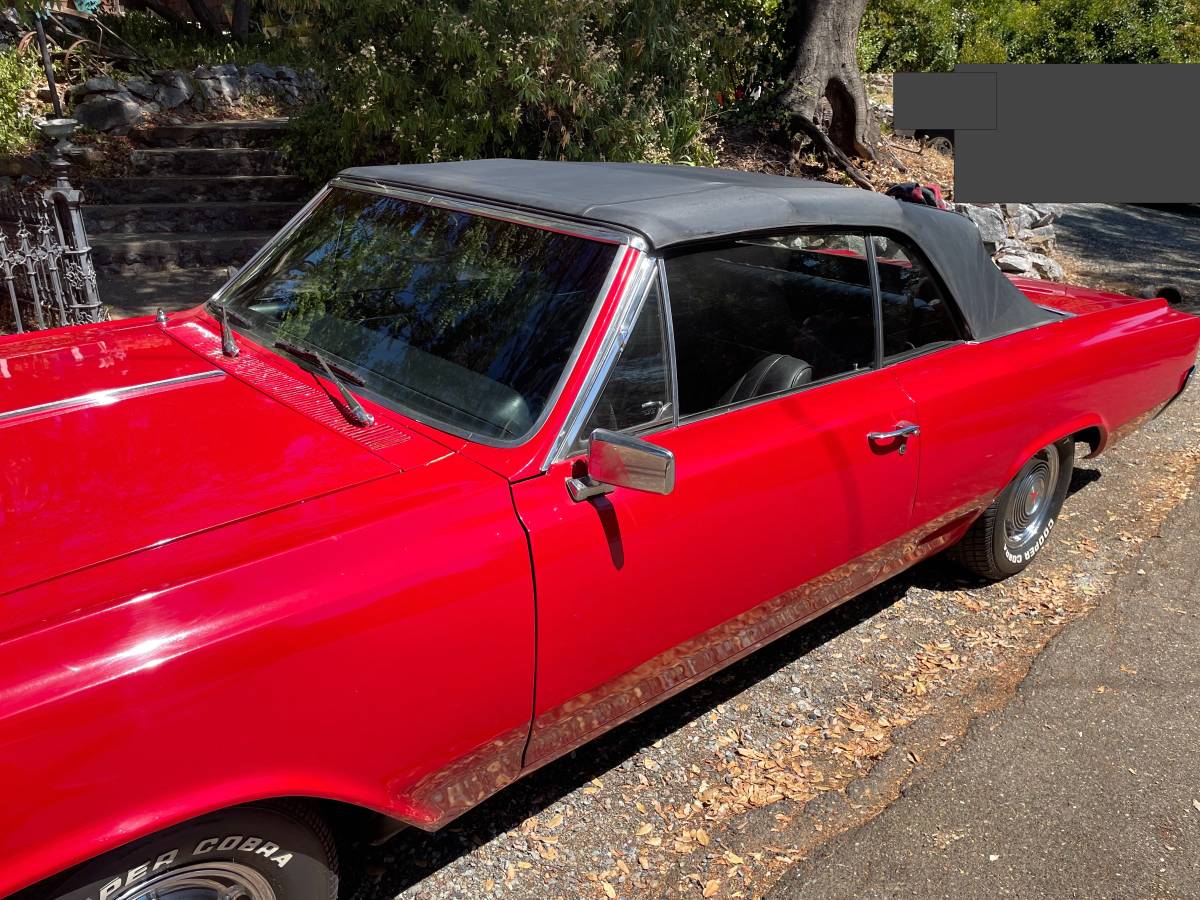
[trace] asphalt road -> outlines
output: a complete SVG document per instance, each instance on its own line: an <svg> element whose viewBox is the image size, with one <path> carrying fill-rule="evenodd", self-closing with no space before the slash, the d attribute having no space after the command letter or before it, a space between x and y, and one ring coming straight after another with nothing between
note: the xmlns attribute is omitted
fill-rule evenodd
<svg viewBox="0 0 1200 900"><path fill-rule="evenodd" d="M1092 203L1065 204L1063 215L1055 224L1059 247L1070 259L1061 261L1070 268L1071 280L1139 296L1144 288L1172 284L1183 290L1187 309L1200 312L1200 205L1157 207Z"/></svg>
<svg viewBox="0 0 1200 900"><path fill-rule="evenodd" d="M1090 616L1066 629L1041 655L1010 705L976 721L947 765L917 778L901 798L868 824L833 841L778 882L771 896L793 898L858 897L1194 897L1200 895L1200 786L1196 769L1200 724L1196 703L1200 690L1200 582L1194 539L1200 527L1200 499L1183 504L1158 538L1150 539L1140 560L1119 581Z"/></svg>

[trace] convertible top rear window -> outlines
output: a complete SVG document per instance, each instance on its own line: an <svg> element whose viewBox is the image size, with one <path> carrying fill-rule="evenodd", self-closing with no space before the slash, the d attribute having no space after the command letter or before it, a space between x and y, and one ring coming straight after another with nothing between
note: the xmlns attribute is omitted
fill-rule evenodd
<svg viewBox="0 0 1200 900"><path fill-rule="evenodd" d="M362 378L368 391L416 416L470 435L511 442L527 434L542 414L582 333L615 256L615 245L360 190L335 189L320 201L297 227L281 236L261 262L235 284L226 302L267 345L285 340L320 352Z"/></svg>

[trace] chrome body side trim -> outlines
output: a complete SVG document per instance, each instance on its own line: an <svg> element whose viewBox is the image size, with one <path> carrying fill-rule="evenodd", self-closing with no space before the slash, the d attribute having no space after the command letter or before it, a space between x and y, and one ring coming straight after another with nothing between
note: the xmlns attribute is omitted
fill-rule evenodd
<svg viewBox="0 0 1200 900"><path fill-rule="evenodd" d="M554 463L571 455L571 449L607 380L609 374L627 343L657 270L655 258L640 254L621 297L612 322L582 387L572 403L563 427L557 435L541 468L544 472Z"/></svg>
<svg viewBox="0 0 1200 900"><path fill-rule="evenodd" d="M162 390L177 386L211 378L224 377L226 373L222 369L215 369L149 382L102 390L13 410L0 412L0 422L21 417L47 414L68 409L107 405L129 398Z"/></svg>

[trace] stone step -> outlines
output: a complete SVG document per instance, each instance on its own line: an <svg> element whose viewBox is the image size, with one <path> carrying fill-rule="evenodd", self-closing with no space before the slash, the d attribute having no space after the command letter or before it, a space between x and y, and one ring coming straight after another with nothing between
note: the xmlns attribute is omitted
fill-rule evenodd
<svg viewBox="0 0 1200 900"><path fill-rule="evenodd" d="M187 148L139 149L130 151L129 158L132 172L141 175L284 175L282 155L278 150L260 149L191 147Z"/></svg>
<svg viewBox="0 0 1200 900"><path fill-rule="evenodd" d="M161 124L136 128L130 134L131 141L140 146L154 148L241 148L268 147L276 145L286 132L289 120L285 117L259 119L200 122L175 125Z"/></svg>
<svg viewBox="0 0 1200 900"><path fill-rule="evenodd" d="M93 250L93 259L97 269L103 272L123 272L158 271L175 268L209 267L243 264L273 235L273 231L240 231L215 234L192 233L184 234L116 234L99 235L90 240Z"/></svg>
<svg viewBox="0 0 1200 900"><path fill-rule="evenodd" d="M98 276L98 289L101 300L109 308L112 318L123 318L153 314L160 308L169 313L193 307L204 301L229 279L230 266L222 266L135 272L104 272Z"/></svg>
<svg viewBox="0 0 1200 900"><path fill-rule="evenodd" d="M94 236L103 234L174 233L194 232L211 234L230 231L274 231L283 226L300 207L300 202L216 202L143 204L136 203L85 205L83 211L88 234Z"/></svg>
<svg viewBox="0 0 1200 900"><path fill-rule="evenodd" d="M102 178L90 179L83 184L86 202L102 204L139 203L229 202L302 201L312 194L312 189L298 177L286 175L187 176L164 176Z"/></svg>

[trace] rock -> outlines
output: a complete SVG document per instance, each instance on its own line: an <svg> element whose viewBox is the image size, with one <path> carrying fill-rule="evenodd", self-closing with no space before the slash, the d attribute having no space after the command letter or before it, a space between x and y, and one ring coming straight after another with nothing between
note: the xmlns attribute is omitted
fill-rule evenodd
<svg viewBox="0 0 1200 900"><path fill-rule="evenodd" d="M1056 245L1056 234L1053 225L1042 225L1029 230L1025 239L1026 243L1044 252L1052 252Z"/></svg>
<svg viewBox="0 0 1200 900"><path fill-rule="evenodd" d="M237 79L229 76L219 76L212 78L200 79L197 83L200 92L206 101L215 104L231 104L241 97Z"/></svg>
<svg viewBox="0 0 1200 900"><path fill-rule="evenodd" d="M193 78L198 79L209 79L215 77L215 74L213 70L207 66L199 65L191 73Z"/></svg>
<svg viewBox="0 0 1200 900"><path fill-rule="evenodd" d="M236 78L238 75L238 67L234 64L223 64L212 67L211 71L215 77L223 77Z"/></svg>
<svg viewBox="0 0 1200 900"><path fill-rule="evenodd" d="M139 78L134 78L127 81L125 85L128 92L142 98L149 100L153 100L156 94L157 86L146 80Z"/></svg>
<svg viewBox="0 0 1200 900"><path fill-rule="evenodd" d="M109 77L99 76L86 79L84 83L71 88L72 96L80 96L103 93L115 93L123 90L122 85Z"/></svg>
<svg viewBox="0 0 1200 900"><path fill-rule="evenodd" d="M1000 205L1005 216L1012 218L1019 216L1020 214L1022 204L1018 203L1005 203Z"/></svg>
<svg viewBox="0 0 1200 900"><path fill-rule="evenodd" d="M82 126L98 131L110 132L115 131L123 133L139 122L145 116L142 108L129 93L120 92L115 94L90 96L75 107L73 114Z"/></svg>
<svg viewBox="0 0 1200 900"><path fill-rule="evenodd" d="M164 109L173 109L187 102L194 95L190 88L186 91L178 88L159 84L155 96L155 101Z"/></svg>
<svg viewBox="0 0 1200 900"><path fill-rule="evenodd" d="M1024 204L1020 204L1018 212L1015 218L1017 231L1028 230L1039 217L1038 213L1032 206Z"/></svg>
<svg viewBox="0 0 1200 900"><path fill-rule="evenodd" d="M1060 211L1057 206L1050 204L1029 204L1035 213L1034 220L1031 227L1035 228L1048 225L1060 217Z"/></svg>
<svg viewBox="0 0 1200 900"><path fill-rule="evenodd" d="M978 227L981 237L984 241L1001 242L1009 235L1003 218L997 210L984 207L964 204L963 212Z"/></svg>
<svg viewBox="0 0 1200 900"><path fill-rule="evenodd" d="M1012 252L1004 252L997 256L995 260L996 265L1004 272L1015 274L1027 274L1033 271L1034 267L1032 261L1029 257Z"/></svg>
<svg viewBox="0 0 1200 900"><path fill-rule="evenodd" d="M1042 277L1051 280L1060 281L1065 277L1065 273L1061 266L1055 261L1044 254L1036 253L1031 253L1029 258L1035 271Z"/></svg>
<svg viewBox="0 0 1200 900"><path fill-rule="evenodd" d="M256 76L263 79L275 79L277 71L275 67L266 64L261 62L257 62L252 64L245 69L246 76Z"/></svg>
<svg viewBox="0 0 1200 900"><path fill-rule="evenodd" d="M286 66L281 66L276 68L276 76L278 79L294 83L298 83L300 80L299 76L295 70Z"/></svg>

